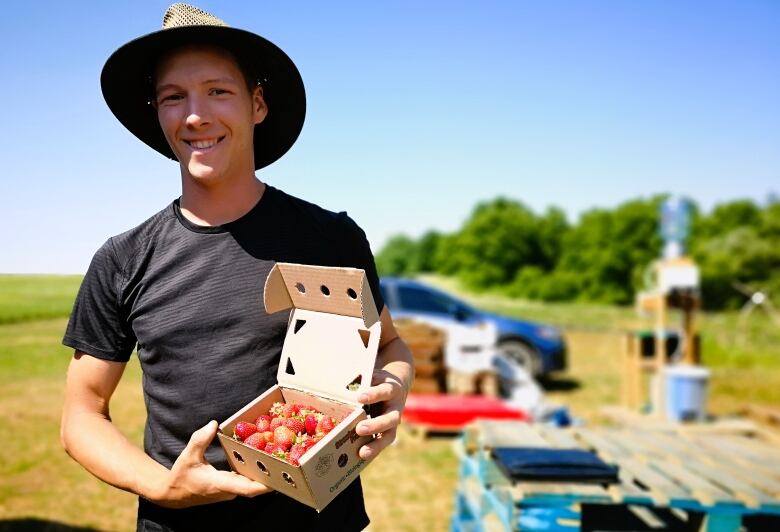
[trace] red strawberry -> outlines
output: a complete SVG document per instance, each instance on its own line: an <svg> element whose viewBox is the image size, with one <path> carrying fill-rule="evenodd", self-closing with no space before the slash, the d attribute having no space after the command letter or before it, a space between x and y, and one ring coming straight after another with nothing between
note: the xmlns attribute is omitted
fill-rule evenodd
<svg viewBox="0 0 780 532"><path fill-rule="evenodd" d="M301 457L302 457L306 450L303 446L299 444L294 444L290 450L287 457L287 461L291 464L295 466L300 466L299 461Z"/></svg>
<svg viewBox="0 0 780 532"><path fill-rule="evenodd" d="M266 443L261 432L255 432L247 437L244 441L244 444L257 449L263 449Z"/></svg>
<svg viewBox="0 0 780 532"><path fill-rule="evenodd" d="M279 450L284 451L284 449L276 444L272 442L268 442L270 443L267 443L263 450L267 453L269 454L273 454L274 452L279 451Z"/></svg>
<svg viewBox="0 0 780 532"><path fill-rule="evenodd" d="M253 434L257 432L257 428L254 424L247 422L242 421L237 423L234 429L234 436L241 441L243 441L248 437Z"/></svg>
<svg viewBox="0 0 780 532"><path fill-rule="evenodd" d="M270 423L269 430L274 431L279 427L284 425L285 422L287 418L285 417L274 417L271 421Z"/></svg>
<svg viewBox="0 0 780 532"><path fill-rule="evenodd" d="M315 445L316 445L317 441L320 441L312 438L304 440L300 444L303 448L305 453L305 451L306 451Z"/></svg>
<svg viewBox="0 0 780 532"><path fill-rule="evenodd" d="M287 427L283 426L277 428L274 432L274 443L283 447L286 452L289 448L293 445L296 435L292 430Z"/></svg>
<svg viewBox="0 0 780 532"><path fill-rule="evenodd" d="M291 418L286 421L284 425L285 426L290 429L296 434L305 433L306 429L303 422L295 418Z"/></svg>
<svg viewBox="0 0 780 532"><path fill-rule="evenodd" d="M315 434L317 425L317 420L315 414L308 414L305 419L305 429L307 434L311 436Z"/></svg>
<svg viewBox="0 0 780 532"><path fill-rule="evenodd" d="M297 404L289 403L284 405L283 410L283 415L287 417L292 417L298 414L300 410L301 406Z"/></svg>
<svg viewBox="0 0 780 532"><path fill-rule="evenodd" d="M273 442L274 440L274 433L271 431L266 431L262 433L265 442Z"/></svg>
<svg viewBox="0 0 780 532"><path fill-rule="evenodd" d="M328 416L324 416L319 422L316 429L318 433L326 434L330 432L334 427L334 421L332 417Z"/></svg>
<svg viewBox="0 0 780 532"><path fill-rule="evenodd" d="M261 415L255 420L255 424L260 432L264 432L270 430L271 417L267 415Z"/></svg>

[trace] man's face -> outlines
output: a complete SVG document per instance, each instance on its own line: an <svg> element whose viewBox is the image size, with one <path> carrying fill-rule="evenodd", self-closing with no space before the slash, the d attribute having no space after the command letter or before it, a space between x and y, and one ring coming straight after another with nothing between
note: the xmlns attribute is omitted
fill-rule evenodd
<svg viewBox="0 0 780 532"><path fill-rule="evenodd" d="M232 177L248 169L254 172L253 130L255 124L262 122L267 112L261 89L257 88L250 94L244 77L234 59L227 53L217 48L201 46L191 46L174 51L161 60L156 71L156 105L160 125L169 144L180 163L185 176L207 185Z"/></svg>

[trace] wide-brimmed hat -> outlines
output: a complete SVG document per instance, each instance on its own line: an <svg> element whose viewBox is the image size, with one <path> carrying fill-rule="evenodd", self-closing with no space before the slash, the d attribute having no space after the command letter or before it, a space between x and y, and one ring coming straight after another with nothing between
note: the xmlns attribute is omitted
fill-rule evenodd
<svg viewBox="0 0 780 532"><path fill-rule="evenodd" d="M153 97L152 77L155 66L163 54L175 48L190 44L213 44L231 52L244 69L251 69L251 73L262 86L264 98L268 106L268 116L254 128L254 156L256 169L267 166L282 156L293 144L301 131L305 117L306 103L303 81L294 63L281 49L266 39L248 31L230 27L222 20L193 6L182 4L172 4L163 17L163 29L130 41L115 51L104 65L101 76L102 91L109 108L126 128L153 149L174 160L175 156L160 128L155 108L150 103Z"/></svg>

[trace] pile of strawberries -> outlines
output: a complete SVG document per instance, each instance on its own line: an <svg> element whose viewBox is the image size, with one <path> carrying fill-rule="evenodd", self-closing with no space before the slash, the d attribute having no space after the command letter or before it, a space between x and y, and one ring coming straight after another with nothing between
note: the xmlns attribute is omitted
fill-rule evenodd
<svg viewBox="0 0 780 532"><path fill-rule="evenodd" d="M336 426L338 422L334 417L323 414L311 406L304 406L300 404L275 402L272 406L267 415L261 415L253 423L242 421L237 423L234 429L234 438L247 445L284 460L295 466L300 466L299 461L304 454Z"/></svg>

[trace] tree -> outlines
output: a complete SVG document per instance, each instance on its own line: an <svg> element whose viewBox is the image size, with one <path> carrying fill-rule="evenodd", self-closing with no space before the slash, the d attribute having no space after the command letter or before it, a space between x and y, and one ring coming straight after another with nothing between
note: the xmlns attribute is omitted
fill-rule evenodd
<svg viewBox="0 0 780 532"><path fill-rule="evenodd" d="M418 250L417 261L417 269L421 272L432 272L437 271L437 252L442 240L442 234L432 230L425 233L420 239L417 246Z"/></svg>
<svg viewBox="0 0 780 532"><path fill-rule="evenodd" d="M613 211L597 209L586 212L575 227L564 236L562 253L558 266L560 276L569 285L567 289L576 293L578 299L623 304L630 303L641 284L642 273L649 263L660 255L661 244L658 230L659 208L664 196L657 196L647 200L635 200L623 203Z"/></svg>
<svg viewBox="0 0 780 532"><path fill-rule="evenodd" d="M418 271L418 244L412 239L405 235L395 235L389 239L385 245L376 257L376 261L377 269L380 275L410 275Z"/></svg>
<svg viewBox="0 0 780 532"><path fill-rule="evenodd" d="M537 232L538 226L536 215L522 203L504 198L498 198L491 201L479 204L456 236L451 249L459 278L476 289L509 284L522 266L530 265L544 265L544 260L539 245Z"/></svg>

